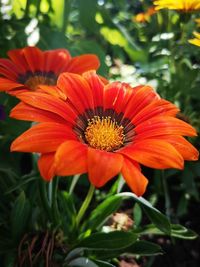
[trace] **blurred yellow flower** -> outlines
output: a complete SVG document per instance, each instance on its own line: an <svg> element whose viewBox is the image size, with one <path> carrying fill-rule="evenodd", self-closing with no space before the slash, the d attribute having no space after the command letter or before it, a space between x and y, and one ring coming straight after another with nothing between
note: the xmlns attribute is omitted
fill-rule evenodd
<svg viewBox="0 0 200 267"><path fill-rule="evenodd" d="M193 32L193 33L195 37L195 38L188 40L188 42L194 45L199 46L200 46L200 33L196 32Z"/></svg>
<svg viewBox="0 0 200 267"><path fill-rule="evenodd" d="M133 20L134 20L140 23L148 22L149 21L151 16L157 12L155 9L155 7L151 6L153 7L149 7L147 11L142 13L138 13L134 18L133 16Z"/></svg>
<svg viewBox="0 0 200 267"><path fill-rule="evenodd" d="M160 9L166 8L175 10L179 10L184 12L195 11L200 10L200 0L156 0L155 2L154 0L154 5L155 5L157 10Z"/></svg>
<svg viewBox="0 0 200 267"><path fill-rule="evenodd" d="M200 18L196 19L195 20L196 24L197 22L197 27L200 27Z"/></svg>

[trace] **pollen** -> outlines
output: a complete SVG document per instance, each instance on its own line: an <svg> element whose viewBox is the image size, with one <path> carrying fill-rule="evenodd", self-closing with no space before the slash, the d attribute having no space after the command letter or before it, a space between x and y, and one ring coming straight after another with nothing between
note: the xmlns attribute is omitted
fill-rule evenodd
<svg viewBox="0 0 200 267"><path fill-rule="evenodd" d="M94 118L88 120L88 125L85 131L85 138L88 144L93 148L94 148L107 151L113 151L118 149L123 145L125 137L124 132L124 128L123 126L119 126L116 121L111 119L111 117L104 117L100 118L99 116L95 116Z"/></svg>

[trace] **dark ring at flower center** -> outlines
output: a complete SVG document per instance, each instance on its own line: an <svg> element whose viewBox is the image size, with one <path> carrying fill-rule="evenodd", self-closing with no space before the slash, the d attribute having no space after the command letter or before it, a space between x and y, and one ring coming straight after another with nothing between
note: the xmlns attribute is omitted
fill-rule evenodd
<svg viewBox="0 0 200 267"><path fill-rule="evenodd" d="M24 74L20 74L18 78L18 82L24 84L32 90L34 90L36 89L38 85L56 85L57 77L52 71L47 72L43 71L40 71L38 70L34 72L28 71Z"/></svg>
<svg viewBox="0 0 200 267"><path fill-rule="evenodd" d="M83 114L79 115L76 121L76 125L74 127L74 131L80 140L91 147L102 150L109 151L115 151L131 143L135 134L134 130L134 126L128 118L124 118L123 113L117 114L114 109L109 109L103 110L102 107L98 107L93 110L91 109L86 110Z"/></svg>

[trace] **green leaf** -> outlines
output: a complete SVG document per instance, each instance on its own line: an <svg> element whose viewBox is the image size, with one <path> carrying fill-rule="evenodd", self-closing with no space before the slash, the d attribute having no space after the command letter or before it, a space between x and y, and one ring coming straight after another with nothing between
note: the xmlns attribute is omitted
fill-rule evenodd
<svg viewBox="0 0 200 267"><path fill-rule="evenodd" d="M82 248L76 248L72 250L67 254L67 255L65 259L66 262L69 262L76 258L77 258L83 255L84 249Z"/></svg>
<svg viewBox="0 0 200 267"><path fill-rule="evenodd" d="M95 233L84 239L78 244L78 247L90 248L94 250L102 249L107 250L121 249L126 247L129 246L136 241L138 236L136 234L128 232L118 231L112 231L114 232L104 233Z"/></svg>
<svg viewBox="0 0 200 267"><path fill-rule="evenodd" d="M58 194L58 195L60 210L62 210L61 216L62 216L63 227L64 229L65 235L69 236L72 232L72 234L74 233L75 235L75 224L76 212L73 199L71 195L67 192L62 192Z"/></svg>
<svg viewBox="0 0 200 267"><path fill-rule="evenodd" d="M127 247L122 249L110 250L97 250L89 251L90 255L99 259L104 260L112 259L118 257L123 254L130 254L140 256L149 256L162 254L163 252L160 246L151 242L145 241L137 241Z"/></svg>
<svg viewBox="0 0 200 267"><path fill-rule="evenodd" d="M185 239L189 239L191 240L197 238L198 236L195 232L181 225L177 224L171 224L171 236L176 238ZM150 224L142 228L137 229L135 232L138 234L143 235L147 235L151 234L156 235L165 235L164 233L154 226L155 225Z"/></svg>
<svg viewBox="0 0 200 267"><path fill-rule="evenodd" d="M57 31L53 28L51 28L47 25L41 24L40 26L39 24L40 34L40 39L37 45L41 48L46 50L50 49L54 49L62 47L69 49L68 48L67 38L63 32L59 31ZM54 1L53 3L55 3Z"/></svg>
<svg viewBox="0 0 200 267"><path fill-rule="evenodd" d="M17 18L21 18L24 14L25 6L26 8L26 2L28 1L24 0L14 0L12 4L12 10L14 14L15 14Z"/></svg>
<svg viewBox="0 0 200 267"><path fill-rule="evenodd" d="M127 30L123 25L118 22L114 22L115 25L119 30L124 37L128 42L131 47L135 50L138 51L136 50L140 50L140 49L137 44L136 44L134 40Z"/></svg>
<svg viewBox="0 0 200 267"><path fill-rule="evenodd" d="M19 239L25 230L26 228L27 223L29 219L29 216L31 211L30 202L26 199L25 194L23 191L21 193L16 200L14 204L13 208L11 212L11 230L13 238L17 241L19 241Z"/></svg>
<svg viewBox="0 0 200 267"><path fill-rule="evenodd" d="M89 219L84 226L85 229L89 229L93 230L98 228L99 227L107 220L109 216L117 210L118 210L122 202L122 198L119 196L115 195L108 198L104 201L94 210L92 212L89 218Z"/></svg>
<svg viewBox="0 0 200 267"><path fill-rule="evenodd" d="M83 257L78 257L80 258L77 258L71 261L71 262L67 264L67 266L82 267L97 267L99 266L94 263L94 262L87 258ZM66 266L65 264L64 266Z"/></svg>
<svg viewBox="0 0 200 267"><path fill-rule="evenodd" d="M62 27L63 19L64 2L63 0L59 0L55 1L51 1L53 10L54 12L51 13L50 16L51 19L54 23L55 24L60 28Z"/></svg>
<svg viewBox="0 0 200 267"><path fill-rule="evenodd" d="M133 255L147 256L158 255L163 253L163 252L160 246L151 242L147 241L137 241L128 248L127 248L125 252L135 254Z"/></svg>
<svg viewBox="0 0 200 267"><path fill-rule="evenodd" d="M177 238L184 239L192 239L190 240L197 238L198 236L195 232L181 225L177 224L172 224L171 226L172 232L172 236Z"/></svg>
<svg viewBox="0 0 200 267"><path fill-rule="evenodd" d="M148 56L148 51L144 49L142 50L134 50L129 44L125 46L124 49L130 58L133 62L143 62L141 63L147 62Z"/></svg>
<svg viewBox="0 0 200 267"><path fill-rule="evenodd" d="M135 226L139 226L140 223L142 219L142 212L141 208L137 202L134 206L133 211L133 216L134 224Z"/></svg>
<svg viewBox="0 0 200 267"><path fill-rule="evenodd" d="M108 27L105 26L101 28L100 32L103 37L112 45L119 45L120 47L124 47L128 44L126 38L121 34L119 30L115 29L112 29Z"/></svg>
<svg viewBox="0 0 200 267"><path fill-rule="evenodd" d="M80 22L83 27L91 32L96 32L98 24L97 24L95 19L95 15L97 11L97 1L93 0L83 0L85 1L80 0L78 1L79 5L79 10L80 18Z"/></svg>
<svg viewBox="0 0 200 267"><path fill-rule="evenodd" d="M33 172L33 173L26 175L22 176L20 180L16 182L18 183L9 188L10 189L6 191L5 194L10 194L12 192L18 190L16 189L21 189L22 187L30 182L35 181L33 180L38 180L38 178L41 179L39 176L36 176L37 174Z"/></svg>
<svg viewBox="0 0 200 267"><path fill-rule="evenodd" d="M167 217L164 215L158 210L151 205L151 203L150 203L142 197L138 197L133 193L127 192L123 192L125 193L120 193L116 195L123 197L121 198L133 198L136 202L140 204L146 214L149 218L160 230L169 235L170 235L171 231L170 227L170 223Z"/></svg>

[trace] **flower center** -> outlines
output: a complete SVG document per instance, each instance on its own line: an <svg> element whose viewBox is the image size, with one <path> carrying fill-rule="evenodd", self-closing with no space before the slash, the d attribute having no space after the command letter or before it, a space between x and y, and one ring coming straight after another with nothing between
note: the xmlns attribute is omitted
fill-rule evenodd
<svg viewBox="0 0 200 267"><path fill-rule="evenodd" d="M88 125L84 133L85 134L85 138L89 145L94 148L102 150L111 151L113 151L119 148L123 145L125 137L124 132L124 128L123 126L119 126L115 120L114 121L109 117L104 117L100 118L99 116L95 116L94 118L88 120Z"/></svg>
<svg viewBox="0 0 200 267"><path fill-rule="evenodd" d="M25 85L30 89L34 91L35 90L36 90L39 85L48 85L48 86L52 85L56 85L57 79L57 78L56 74L52 71L47 71L49 72L38 70L34 71L36 72L27 71L27 72L23 74L19 74L18 81L19 82Z"/></svg>
<svg viewBox="0 0 200 267"><path fill-rule="evenodd" d="M26 80L25 85L31 89L34 90L38 87L36 86L43 85L55 85L56 83L55 79L43 76L33 76Z"/></svg>

